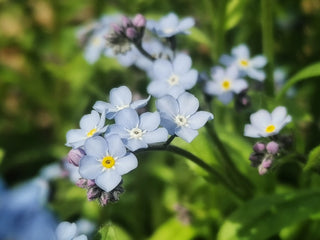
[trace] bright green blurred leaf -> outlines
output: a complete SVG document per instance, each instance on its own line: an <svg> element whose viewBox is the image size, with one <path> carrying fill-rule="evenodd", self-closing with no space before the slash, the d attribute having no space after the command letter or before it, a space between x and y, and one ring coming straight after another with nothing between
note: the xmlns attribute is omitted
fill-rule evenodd
<svg viewBox="0 0 320 240"><path fill-rule="evenodd" d="M195 41L203 44L207 46L208 46L212 43L211 42L207 35L206 36L204 32L203 32L197 28L192 28L191 31L191 35L190 33L189 38Z"/></svg>
<svg viewBox="0 0 320 240"><path fill-rule="evenodd" d="M131 238L122 228L112 223L107 223L106 225L99 230L99 232L101 236L101 240L130 240Z"/></svg>
<svg viewBox="0 0 320 240"><path fill-rule="evenodd" d="M4 157L4 150L0 148L0 166L2 162L2 161Z"/></svg>
<svg viewBox="0 0 320 240"><path fill-rule="evenodd" d="M177 218L174 218L170 219L158 228L154 234L153 234L149 240L164 240L168 239L181 240L186 240L191 239L195 236L195 231L193 227L189 225L186 225L176 219Z"/></svg>
<svg viewBox="0 0 320 240"><path fill-rule="evenodd" d="M229 30L236 26L238 24L239 24L243 16L244 12L244 8L247 2L246 0L232 0L228 2L226 13L226 17L225 30Z"/></svg>
<svg viewBox="0 0 320 240"><path fill-rule="evenodd" d="M266 239L279 232L283 228L302 221L309 219L311 215L319 213L320 209L320 190L310 190L308 191L303 191L279 195L267 196L252 200L246 203L233 213L231 215L223 224L218 234L218 240L231 240L238 239L253 240Z"/></svg>
<svg viewBox="0 0 320 240"><path fill-rule="evenodd" d="M277 97L279 99L284 96L288 89L292 86L298 82L314 77L320 76L320 62L318 62L316 63L306 67L290 78L279 92Z"/></svg>
<svg viewBox="0 0 320 240"><path fill-rule="evenodd" d="M309 171L307 170L312 170L316 171L320 173L320 145L315 148L309 153L308 160L306 166L305 165L304 170Z"/></svg>

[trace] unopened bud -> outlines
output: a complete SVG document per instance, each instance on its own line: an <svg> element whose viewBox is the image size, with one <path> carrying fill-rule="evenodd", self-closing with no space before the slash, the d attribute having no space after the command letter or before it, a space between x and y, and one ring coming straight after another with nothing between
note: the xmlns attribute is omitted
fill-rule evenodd
<svg viewBox="0 0 320 240"><path fill-rule="evenodd" d="M76 181L76 185L81 188L87 188L87 179L81 178Z"/></svg>
<svg viewBox="0 0 320 240"><path fill-rule="evenodd" d="M133 40L132 39L136 38L137 34L137 32L134 28L130 27L126 29L126 35L129 39Z"/></svg>
<svg viewBox="0 0 320 240"><path fill-rule="evenodd" d="M100 193L101 192L99 188L95 187L91 187L93 188L89 188L87 192L87 198L90 202L91 201L98 197Z"/></svg>
<svg viewBox="0 0 320 240"><path fill-rule="evenodd" d="M75 166L79 166L80 159L85 155L85 153L82 149L78 148L79 149L71 149L68 154L67 157L68 162L74 165Z"/></svg>
<svg viewBox="0 0 320 240"><path fill-rule="evenodd" d="M106 192L102 192L102 193L99 199L100 204L103 206L107 205L109 197L108 198L108 193Z"/></svg>
<svg viewBox="0 0 320 240"><path fill-rule="evenodd" d="M137 14L132 21L132 22L134 26L139 28L144 27L145 27L146 23L146 18L141 14Z"/></svg>
<svg viewBox="0 0 320 240"><path fill-rule="evenodd" d="M123 16L122 19L122 26L125 28L129 26L130 24L131 26L131 20L125 16Z"/></svg>
<svg viewBox="0 0 320 240"><path fill-rule="evenodd" d="M263 153L265 149L265 144L260 142L259 142L255 143L255 145L253 146L253 150L257 153Z"/></svg>
<svg viewBox="0 0 320 240"><path fill-rule="evenodd" d="M114 32L118 34L122 33L121 32L121 27L120 26L116 24L113 24L111 25Z"/></svg>
<svg viewBox="0 0 320 240"><path fill-rule="evenodd" d="M91 179L87 180L87 186L90 187L96 186L95 181L93 180L89 180Z"/></svg>
<svg viewBox="0 0 320 240"><path fill-rule="evenodd" d="M268 153L273 154L277 154L279 150L279 144L273 141L272 141L268 143L266 147L266 148L268 152Z"/></svg>

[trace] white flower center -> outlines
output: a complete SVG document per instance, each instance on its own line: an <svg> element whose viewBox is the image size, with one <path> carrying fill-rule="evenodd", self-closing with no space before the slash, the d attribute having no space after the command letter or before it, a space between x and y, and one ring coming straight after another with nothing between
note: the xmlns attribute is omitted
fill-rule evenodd
<svg viewBox="0 0 320 240"><path fill-rule="evenodd" d="M134 138L137 139L142 140L142 138L143 134L147 131L145 129L144 131L140 129L137 127L135 128L134 128L130 130L128 130L130 135L130 138Z"/></svg>
<svg viewBox="0 0 320 240"><path fill-rule="evenodd" d="M96 47L99 47L97 46L101 45L101 41L102 41L100 37L96 37L92 40L92 44Z"/></svg>
<svg viewBox="0 0 320 240"><path fill-rule="evenodd" d="M173 32L174 32L175 29L171 28L165 28L164 30L163 28L163 32L167 34L169 34Z"/></svg>
<svg viewBox="0 0 320 240"><path fill-rule="evenodd" d="M177 115L174 120L177 125L180 126L188 126L188 124L187 117L186 117L182 115Z"/></svg>
<svg viewBox="0 0 320 240"><path fill-rule="evenodd" d="M118 112L119 111L129 107L129 105L123 105L121 106L115 106Z"/></svg>
<svg viewBox="0 0 320 240"><path fill-rule="evenodd" d="M173 74L173 76L172 74L168 80L167 80L171 87L172 86L177 85L179 82L179 77L177 75Z"/></svg>

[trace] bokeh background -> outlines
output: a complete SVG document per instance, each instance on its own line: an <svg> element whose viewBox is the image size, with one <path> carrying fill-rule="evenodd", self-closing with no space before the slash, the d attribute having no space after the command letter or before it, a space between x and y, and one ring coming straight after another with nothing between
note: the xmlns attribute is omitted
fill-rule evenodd
<svg viewBox="0 0 320 240"><path fill-rule="evenodd" d="M134 1L120 0L116 1L98 0L86 1L64 0L0 0L0 175L10 187L36 176L44 166L61 161L70 150L65 145L65 134L69 129L77 128L80 118L91 111L92 106L96 100L107 101L107 95L112 87L126 85L145 97L148 80L144 72L134 67L125 68L114 59L103 57L94 64L87 63L83 56L83 48L75 36L78 29L106 14L118 13L131 16L141 12L148 18L156 19L173 11L181 17L192 16L197 21L191 35L178 37L178 48L187 50L193 60L193 66L200 71L207 71L216 64L222 53L229 53L232 47L245 42L254 55L264 52L272 58L272 69L279 68L286 73L288 78L306 66L319 61L320 51L320 0L293 0L271 1L273 5L270 17L263 15L265 1L249 0L184 0L168 1L140 0ZM101 208L97 202L87 202L85 190L78 188L66 179L55 180L50 183L51 193L48 205L58 219L72 221L83 216L97 224L97 229L108 223L116 233L114 239L216 239L225 219L243 203L221 186L209 184L201 175L201 170L183 160L167 153L139 154L139 167L125 177L125 192L118 203ZM217 102L214 113L217 126L228 130L222 134L227 141L229 131L237 133L233 145L234 155L239 155L236 165L249 175L255 186L255 197L264 196L272 193L293 192L303 189L307 183L308 188L317 188L319 181L316 173L306 180L297 161L287 161L276 172L265 177L259 177L255 169L251 168L248 159L253 141L239 137L248 118L243 117L241 122L234 125L236 114L231 106L224 107ZM294 95L285 99L280 103L286 105L295 119L291 129L297 139L295 149L305 159L310 150L320 144L319 119L320 115L319 98L320 85L319 77L294 85ZM320 239L319 217L311 219L307 217L272 234L271 239ZM264 16L273 31L271 46L267 44L263 32ZM252 96L254 107L265 107L260 98ZM274 96L267 96L268 101L272 103ZM94 238L99 239L98 233Z"/></svg>

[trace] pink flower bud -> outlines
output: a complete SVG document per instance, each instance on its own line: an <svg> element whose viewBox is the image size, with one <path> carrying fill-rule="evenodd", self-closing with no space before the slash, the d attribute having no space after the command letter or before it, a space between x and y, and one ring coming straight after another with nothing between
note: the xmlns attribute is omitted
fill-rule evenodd
<svg viewBox="0 0 320 240"><path fill-rule="evenodd" d="M109 197L108 198L108 193L106 192L102 192L102 193L99 199L100 204L103 206L107 205Z"/></svg>
<svg viewBox="0 0 320 240"><path fill-rule="evenodd" d="M100 193L100 192L99 188L93 187L94 188L89 188L87 192L87 198L89 201L93 200L98 197L98 196Z"/></svg>
<svg viewBox="0 0 320 240"><path fill-rule="evenodd" d="M68 154L67 157L67 161L75 166L79 166L79 162L81 158L85 155L85 152L81 149L77 148L79 149L71 149Z"/></svg>
<svg viewBox="0 0 320 240"><path fill-rule="evenodd" d="M87 179L81 178L77 180L76 185L81 188L87 188Z"/></svg>
<svg viewBox="0 0 320 240"><path fill-rule="evenodd" d="M89 180L91 179L87 180L87 186L90 187L96 186L95 181L93 180Z"/></svg>
<svg viewBox="0 0 320 240"><path fill-rule="evenodd" d="M146 23L146 20L144 16L140 14L137 14L132 21L133 25L137 27L145 27Z"/></svg>
<svg viewBox="0 0 320 240"><path fill-rule="evenodd" d="M259 142L255 143L255 145L253 146L253 150L258 153L263 153L263 152L265 149L265 144L260 142Z"/></svg>
<svg viewBox="0 0 320 240"><path fill-rule="evenodd" d="M258 169L259 174L262 175L266 174L268 170L267 168L264 168L260 165Z"/></svg>
<svg viewBox="0 0 320 240"><path fill-rule="evenodd" d="M120 34L121 32L121 27L116 24L111 24L112 27L115 33Z"/></svg>
<svg viewBox="0 0 320 240"><path fill-rule="evenodd" d="M268 152L268 153L273 154L277 154L279 150L279 144L273 141L272 141L268 143L266 147L266 148Z"/></svg>
<svg viewBox="0 0 320 240"><path fill-rule="evenodd" d="M130 27L131 28L127 28L126 31L126 35L129 39L133 39L137 36L137 32L134 28Z"/></svg>
<svg viewBox="0 0 320 240"><path fill-rule="evenodd" d="M125 29L127 27L131 24L131 20L125 16L123 16L122 19L122 25Z"/></svg>

